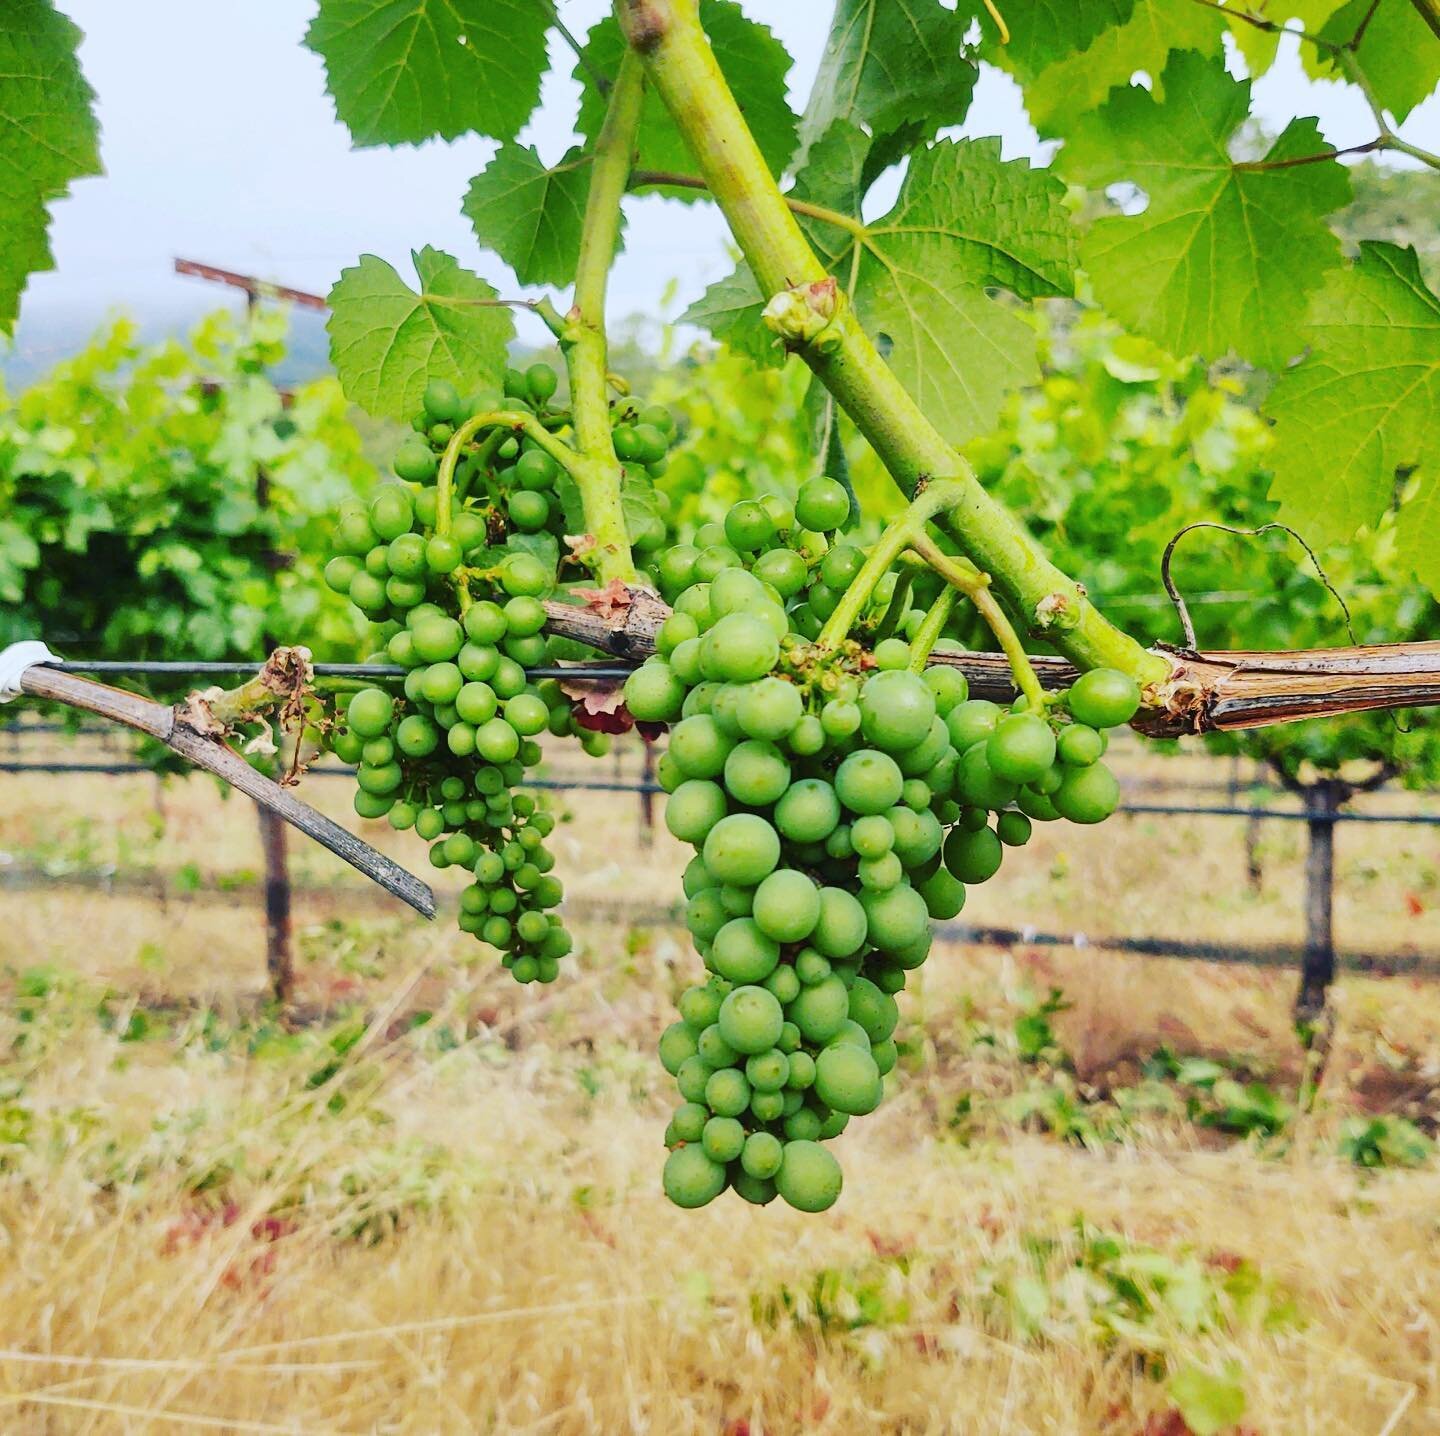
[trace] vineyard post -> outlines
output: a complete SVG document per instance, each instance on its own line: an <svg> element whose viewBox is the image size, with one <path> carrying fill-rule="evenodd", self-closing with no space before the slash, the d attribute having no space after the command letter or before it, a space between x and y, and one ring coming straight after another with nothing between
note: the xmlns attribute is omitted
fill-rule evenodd
<svg viewBox="0 0 1440 1436"><path fill-rule="evenodd" d="M273 1000L283 1007L292 1000L294 986L293 922L292 918L293 898L288 863L288 839L284 819L261 803L256 806L263 859L266 945L266 968ZM256 465L255 492L257 507L263 511L270 506L271 482L264 463ZM288 556L267 547L261 557L273 573L290 562ZM259 306L259 295L254 287L245 289L247 320L253 320ZM261 638L267 650L273 650L279 641L274 635L267 633Z"/></svg>
<svg viewBox="0 0 1440 1436"><path fill-rule="evenodd" d="M1302 791L1306 810L1307 849L1305 866L1304 939L1300 980L1295 1009L1298 1022L1314 1023L1323 1012L1336 967L1333 930L1334 840L1337 813L1349 791L1344 783L1332 778L1305 785Z"/></svg>
<svg viewBox="0 0 1440 1436"><path fill-rule="evenodd" d="M654 744L642 735L642 762L639 801L640 805L640 842L642 849L648 850L653 846L654 828L654 791L656 784Z"/></svg>

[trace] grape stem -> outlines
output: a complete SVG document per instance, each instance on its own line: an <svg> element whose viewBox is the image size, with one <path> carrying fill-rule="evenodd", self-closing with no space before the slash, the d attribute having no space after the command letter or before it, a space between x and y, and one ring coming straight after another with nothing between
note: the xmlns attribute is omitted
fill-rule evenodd
<svg viewBox="0 0 1440 1436"><path fill-rule="evenodd" d="M791 346L849 414L904 493L914 494L924 479L953 475L960 491L944 522L968 555L990 575L1013 607L1081 667L1112 666L1131 674L1143 685L1160 684L1171 675L1171 661L1148 650L1103 618L1078 583L1060 570L1016 517L983 488L969 465L921 410L864 332L843 292L837 292L832 313L815 333L790 339ZM780 190L737 105L699 21L696 0L612 0L623 32L671 116L765 297L790 292L802 303L812 287L831 282Z"/></svg>
<svg viewBox="0 0 1440 1436"><path fill-rule="evenodd" d="M885 612L875 627L873 638L877 642L893 634L908 608L910 594L913 583L913 571L907 568L898 574L895 587Z"/></svg>
<svg viewBox="0 0 1440 1436"><path fill-rule="evenodd" d="M942 634L952 612L958 591L955 587L947 584L941 591L927 612L911 644L910 672L923 673L936 643Z"/></svg>
<svg viewBox="0 0 1440 1436"><path fill-rule="evenodd" d="M458 426L448 443L440 461L436 484L436 535L448 536L451 522L451 504L455 472L461 452L476 434L487 429L507 429L523 433L580 483L578 471L582 464L581 456L546 429L533 414L515 410L497 410L474 415Z"/></svg>
<svg viewBox="0 0 1440 1436"><path fill-rule="evenodd" d="M573 301L558 342L566 362L578 464L570 470L580 494L587 532L596 540L592 554L597 575L602 581L617 579L628 584L637 581L622 505L623 469L614 451L609 407L607 349L604 321L607 282L618 240L622 199L627 189L643 100L644 74L639 58L627 49L609 93L605 117L596 143L582 230Z"/></svg>
<svg viewBox="0 0 1440 1436"><path fill-rule="evenodd" d="M1045 693L1015 628L991 591L989 576L975 571L971 565L946 554L926 534L922 533L909 545L935 572L971 601L995 637L1010 666L1018 688L1027 699L1033 712L1044 713Z"/></svg>
<svg viewBox="0 0 1440 1436"><path fill-rule="evenodd" d="M947 480L938 480L925 485L907 509L884 530L817 637L816 645L823 648L834 648L845 640L880 580L904 550L925 539L925 525L939 514L955 505L961 496L960 486Z"/></svg>

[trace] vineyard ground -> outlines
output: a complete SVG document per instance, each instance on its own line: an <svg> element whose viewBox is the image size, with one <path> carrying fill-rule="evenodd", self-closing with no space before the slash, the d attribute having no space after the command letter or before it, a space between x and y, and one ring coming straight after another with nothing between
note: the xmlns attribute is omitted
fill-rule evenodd
<svg viewBox="0 0 1440 1436"><path fill-rule="evenodd" d="M1440 1423L1440 1264L1435 1257L1440 1157L1366 1173L1340 1155L1346 1121L1372 1112L1434 1134L1440 1119L1440 983L1342 980L1332 1061L1312 1112L1292 1113L1301 1063L1288 1021L1293 974L1080 952L955 948L938 952L904 1004L902 1076L892 1100L842 1139L846 1197L822 1219L725 1202L694 1215L667 1206L656 1183L666 1089L652 1042L695 962L668 929L582 924L579 957L555 988L519 990L443 923L427 926L368 894L323 851L295 847L296 896L302 1024L282 1025L265 1012L254 810L198 779L158 789L148 778L7 777L0 849L16 865L170 873L176 897L0 888L0 1430L28 1432L279 1431L1031 1432L1179 1436L1169 1412L1193 1372L1232 1373L1250 1433L1423 1432ZM1142 817L1081 840L1049 830L966 910L979 923L1262 941L1295 935L1302 825L1266 825L1262 892L1247 892L1239 822ZM1440 838L1433 829L1357 827L1340 832L1337 928L1342 945L1434 952L1440 944ZM683 856L662 832L642 851L634 797L575 794L557 852L574 896L670 903ZM1224 1058L1249 1094L1225 1099L1152 1060L1161 1047L1177 1057ZM233 904L184 902L186 885L234 881ZM340 817L348 784L314 781L305 795ZM417 867L418 843L367 824L379 845ZM1131 776L1180 776L1180 766L1135 759ZM1046 1011L1052 986L1072 1005Z"/></svg>

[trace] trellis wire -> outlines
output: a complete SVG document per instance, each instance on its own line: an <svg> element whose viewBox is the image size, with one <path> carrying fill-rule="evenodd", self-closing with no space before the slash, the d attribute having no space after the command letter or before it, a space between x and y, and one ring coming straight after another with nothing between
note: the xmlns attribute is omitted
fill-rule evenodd
<svg viewBox="0 0 1440 1436"><path fill-rule="evenodd" d="M1184 805L1149 803L1122 803L1116 810L1117 815L1211 816L1284 821L1440 826L1440 814L1415 813L1375 814L1336 811L1319 814L1305 811L1269 807L1219 804ZM119 763L113 764L53 761L0 761L0 773L81 773L110 775L149 774L156 770L141 763ZM657 783L577 778L526 778L524 787L550 791L588 791L659 796L667 790ZM306 777L353 777L356 769L348 766L318 765L306 769Z"/></svg>
<svg viewBox="0 0 1440 1436"><path fill-rule="evenodd" d="M242 662L157 660L147 661L110 660L63 660L46 666L73 673L94 675L252 677L263 667L263 661ZM525 669L527 677L538 679L564 679L584 682L623 681L634 671L632 666L598 663L577 665L541 665ZM403 679L410 670L396 664L319 663L312 665L316 677L391 679Z"/></svg>

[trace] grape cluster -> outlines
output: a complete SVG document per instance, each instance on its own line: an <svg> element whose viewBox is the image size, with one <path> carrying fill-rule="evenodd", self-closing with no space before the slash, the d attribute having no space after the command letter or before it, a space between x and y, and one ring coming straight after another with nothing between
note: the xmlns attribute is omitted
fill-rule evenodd
<svg viewBox="0 0 1440 1436"><path fill-rule="evenodd" d="M517 790L541 756L540 735L578 733L585 750L598 755L609 746L606 734L577 728L570 702L555 681L531 682L526 671L550 657L542 598L556 586L560 551L554 537L566 528L568 474L533 438L499 427L480 434L456 465L447 532L437 527L439 457L469 415L496 405L462 398L448 381L429 384L414 429L393 460L396 479L339 515L325 579L378 625L379 660L407 669L400 697L371 685L352 695L330 744L338 756L357 765L356 811L427 839L433 866L468 868L476 880L461 892L459 928L501 951L504 964L520 982L551 982L572 942L556 911L564 893L546 842L556 821L534 795ZM554 369L538 364L506 373L504 411L535 413L547 429L563 430L569 416L549 404L558 386ZM662 462L672 426L665 411L616 412L615 446L654 466Z"/></svg>
<svg viewBox="0 0 1440 1436"><path fill-rule="evenodd" d="M682 1097L666 1131L665 1192L681 1207L702 1206L730 1186L752 1204L780 1196L801 1211L825 1210L841 1193L842 1169L824 1143L881 1102L884 1076L896 1065L897 994L930 951L933 919L952 918L964 905L966 886L994 875L1007 847L1025 843L1034 820L1098 821L1115 808L1118 787L1103 762L1104 729L1128 721L1140 701L1132 679L1110 670L1089 672L1043 713L969 698L966 678L894 637L867 651L849 639L817 646L820 614L833 612L865 560L839 533L849 517L849 497L834 480L818 479L803 487L794 506L772 498L736 504L710 542L669 550L659 568L673 611L658 633L657 653L626 682L627 705L638 720L671 724L669 747L658 765L669 831L698 850L685 872L686 923L711 975L679 998L679 1019L661 1036L660 1057Z"/></svg>

